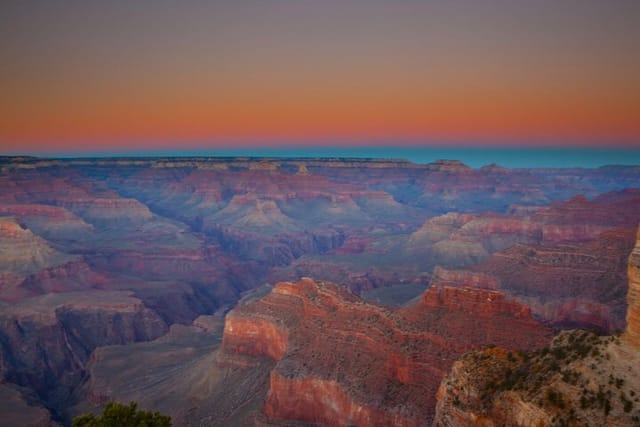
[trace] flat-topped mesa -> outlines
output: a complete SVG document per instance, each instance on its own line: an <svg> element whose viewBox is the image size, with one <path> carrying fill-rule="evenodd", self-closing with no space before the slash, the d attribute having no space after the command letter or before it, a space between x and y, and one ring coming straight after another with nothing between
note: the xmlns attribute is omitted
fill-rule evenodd
<svg viewBox="0 0 640 427"><path fill-rule="evenodd" d="M632 345L640 349L640 229L639 231L636 244L629 258L628 271L629 285L627 297L628 306L627 311L627 327L624 335L626 340Z"/></svg>
<svg viewBox="0 0 640 427"><path fill-rule="evenodd" d="M105 220L124 219L131 220L150 219L153 215L147 207L135 199L113 198L86 198L84 199L76 198L68 200L62 200L58 203L64 207L81 216L96 220Z"/></svg>
<svg viewBox="0 0 640 427"><path fill-rule="evenodd" d="M441 159L434 162L430 163L425 166L426 169L431 171L450 172L457 172L455 173L464 172L470 172L474 170L462 162L458 160L447 160Z"/></svg>

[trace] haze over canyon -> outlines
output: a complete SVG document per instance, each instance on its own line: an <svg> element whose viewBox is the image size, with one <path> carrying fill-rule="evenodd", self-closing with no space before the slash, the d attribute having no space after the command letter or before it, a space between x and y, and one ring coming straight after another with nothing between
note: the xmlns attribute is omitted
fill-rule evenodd
<svg viewBox="0 0 640 427"><path fill-rule="evenodd" d="M632 425L640 418L638 358L638 264L637 229L640 218L640 166L605 166L597 168L506 168L493 163L476 169L454 159L422 164L390 159L205 157L99 158L62 159L0 156L0 418L5 426L68 426L75 415L100 412L107 401L137 401L141 408L170 414L176 426L395 425L401 426L518 425L601 422L610 425ZM603 412L598 407L599 391L606 394L605 373L623 381L624 402ZM570 354L547 371L558 375L529 383L511 374L549 365L560 351ZM574 418L561 418L557 393L574 409ZM579 340L590 342L589 353L571 358ZM604 336L584 335L575 329L594 331ZM589 381L572 380L578 370ZM594 402L581 410L580 398Z"/></svg>

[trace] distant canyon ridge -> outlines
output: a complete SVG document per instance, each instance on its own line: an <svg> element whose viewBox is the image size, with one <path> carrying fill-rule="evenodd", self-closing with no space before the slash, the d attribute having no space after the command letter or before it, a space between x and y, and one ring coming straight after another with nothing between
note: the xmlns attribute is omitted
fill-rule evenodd
<svg viewBox="0 0 640 427"><path fill-rule="evenodd" d="M461 354L493 344L531 352L549 344L555 331L580 327L609 334L626 329L629 255L634 247L640 214L640 166L608 166L595 169L508 169L494 164L474 169L452 159L426 164L381 159L159 158L50 159L29 157L0 157L0 418L14 425L68 425L75 414L99 410L108 400L139 400L141 407L172 414L175 425L293 425L306 422L333 424L430 425L434 418L438 385ZM327 413L313 403L322 396L331 396L335 413Z"/></svg>

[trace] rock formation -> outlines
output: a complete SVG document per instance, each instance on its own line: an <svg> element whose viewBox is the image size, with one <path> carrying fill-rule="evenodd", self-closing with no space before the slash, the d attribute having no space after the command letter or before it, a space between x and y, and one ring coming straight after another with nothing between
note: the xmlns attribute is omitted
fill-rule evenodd
<svg viewBox="0 0 640 427"><path fill-rule="evenodd" d="M434 275L432 287L415 306L379 312L348 294L338 296L335 313L318 302L306 303L307 310L327 310L327 316L298 314L295 322L324 336L312 319L331 320L326 330L341 335L344 319L351 319L360 305L400 341L372 332L376 345L393 353L390 362L371 359L391 380L387 394L376 391L378 385L343 379L359 373L355 367L336 360L336 377L329 375L327 350L319 355L319 383L302 374L303 358L317 360L294 346L310 338L281 323L270 324L272 316L249 318L240 308L229 316L231 329L221 355L199 362L218 366L198 391L215 390L217 374L223 376L225 391L214 395L228 418L259 411L268 423L289 399L283 389L272 395L268 418L257 396L267 391L272 364L274 385L299 380L306 387L326 387L344 396L334 402L355 417L379 404L388 412L374 416L412 417L401 406L405 381L427 377L428 396L433 396L438 379L458 353L491 342L518 342L490 319L535 332L540 326L528 318L527 306L538 316L558 327L594 326L606 331L624 327L627 266L618 259L634 245L633 229L640 214L640 175L638 167L549 170L511 170L494 166L475 169L450 159L422 165L400 160L342 159L158 158L41 159L30 157L0 157L0 316L2 320L2 381L12 386L28 386L20 394L31 407L43 403L62 414L70 403L64 399L92 359L88 353L101 344L123 343L122 356L134 342L152 339L176 322L186 327L201 314L224 313L243 296L261 285L309 276L342 284L357 292L383 291L398 305L416 297ZM270 336L274 342L256 345L248 334L253 321L256 335ZM26 319L19 312L38 305L48 314ZM129 302L116 308L104 306L116 293ZM358 348L347 346L337 354L347 361ZM232 395L238 402L251 402L249 413L234 406ZM266 299L288 301L281 311L292 311L291 296ZM484 333L467 328L470 314ZM231 378L252 387L233 390ZM94 373L111 372L96 361ZM371 344L362 337L355 341L362 349ZM337 344L323 338L315 347ZM252 370L259 360L266 372ZM431 341L418 333L427 329ZM179 390L189 391L186 379ZM84 323L100 333L90 334ZM232 325L238 321L245 335ZM292 366L293 377L282 366ZM187 421L188 413L175 414ZM112 389L129 396L124 388ZM203 408L202 417L213 416ZM124 309L130 302L135 310Z"/></svg>
<svg viewBox="0 0 640 427"><path fill-rule="evenodd" d="M574 327L597 328L606 333L612 333L624 328L627 271L625 259L633 246L634 232L630 227L603 232L595 239L582 242L566 242L561 244L517 245L494 254L475 269L499 279L503 290L515 296L520 300L531 306L535 314L560 327Z"/></svg>
<svg viewBox="0 0 640 427"><path fill-rule="evenodd" d="M63 264L77 259L77 257L71 256L54 249L47 241L34 234L28 229L19 224L14 218L4 218L0 217L0 268L3 273L27 274L36 272L43 268L46 268Z"/></svg>
<svg viewBox="0 0 640 427"><path fill-rule="evenodd" d="M270 294L258 300L240 305L227 315L222 350L228 360L238 359L236 355L255 358L266 357L277 362L270 375L269 389L260 422L282 424L301 422L335 425L399 425L414 426L427 425L433 414L437 385L453 359L466 349L477 348L492 342L519 348L535 348L546 343L550 335L546 329L531 318L528 310L495 291L469 288L431 287L418 304L394 311L367 304L346 290L331 283L303 279L297 283L285 282L277 284Z"/></svg>
<svg viewBox="0 0 640 427"><path fill-rule="evenodd" d="M629 282L627 301L628 306L627 311L627 326L624 334L627 342L638 349L640 349L640 233L638 239L629 259L629 268L628 272Z"/></svg>
<svg viewBox="0 0 640 427"><path fill-rule="evenodd" d="M3 425L12 426L56 427L60 425L52 420L49 411L43 407L39 405L37 397L32 395L28 390L10 384L2 383L0 386L0 414L2 414L2 419Z"/></svg>
<svg viewBox="0 0 640 427"><path fill-rule="evenodd" d="M500 348L468 353L455 363L439 388L434 426L443 427L484 426L488 427L505 425L516 426L586 425L601 426L636 425L640 423L640 406L638 394L640 387L640 357L638 335L638 257L639 239L629 259L628 323L622 339L614 336L600 336L584 331L566 331L559 334L549 347L541 351L516 353Z"/></svg>
<svg viewBox="0 0 640 427"><path fill-rule="evenodd" d="M465 270L448 270L439 266L434 269L431 282L431 285L442 286L463 287L480 288L482 289L497 290L501 287L499 280L492 276L477 272Z"/></svg>
<svg viewBox="0 0 640 427"><path fill-rule="evenodd" d="M20 303L2 306L0 312L0 325L2 360L0 374L3 379L33 390L51 407L56 407L67 400L74 387L78 385L85 364L96 347L109 344L125 344L138 341L153 339L167 332L167 326L157 314L144 306L141 301L132 297L129 292L110 292L88 291L45 295L28 299Z"/></svg>
<svg viewBox="0 0 640 427"><path fill-rule="evenodd" d="M518 353L496 348L465 354L460 360L455 362L450 372L444 379L439 389L434 426L443 427L486 426L548 426L563 425L618 426L637 425L640 420L640 405L637 399L637 391L640 386L640 355L635 348L612 336L601 337L585 331L565 331L556 337L550 347L541 351Z"/></svg>

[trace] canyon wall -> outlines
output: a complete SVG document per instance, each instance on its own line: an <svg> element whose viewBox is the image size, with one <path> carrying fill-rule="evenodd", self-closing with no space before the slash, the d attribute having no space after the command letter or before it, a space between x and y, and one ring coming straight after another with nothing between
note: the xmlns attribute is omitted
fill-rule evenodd
<svg viewBox="0 0 640 427"><path fill-rule="evenodd" d="M239 307L232 312L222 352L233 357L215 359L222 364L260 360L277 365L277 384L293 379L308 385L313 377L350 397L354 408L382 407L397 420L432 416L418 404L410 395L434 396L438 381L459 353L491 343L516 343L525 347L541 344L540 325L528 317L527 305L534 315L558 327L588 326L610 331L625 327L626 265L618 255L627 255L635 240L632 230L640 216L640 170L636 167L548 170L509 170L495 165L474 169L450 159L421 165L399 160L343 159L257 159L245 158L51 159L0 157L0 305L3 382L29 386L24 395L41 397L59 413L69 404L61 397L77 384L92 349L105 344L125 344L152 339L175 323L189 325L200 314L226 313L240 298L265 283L291 282L277 287L264 302L262 315L251 317ZM392 310L375 308L329 286L297 285L305 275L342 284L357 292L382 289L390 294L415 285L422 291L431 278L433 286L414 306ZM115 293L126 295L127 304L107 308ZM383 373L363 382L365 366ZM279 405L274 394L271 416L276 417ZM33 316L30 307L37 306L47 315ZM513 335L512 330L520 330L532 340ZM630 337L636 323L630 318ZM334 355L324 348L340 348Z"/></svg>
<svg viewBox="0 0 640 427"><path fill-rule="evenodd" d="M114 344L123 344L154 339L164 334L169 329L157 314L144 306L140 300L133 298L129 292L106 292L89 291L58 294L50 294L3 307L0 311L0 349L2 353L0 373L3 379L35 391L47 405L55 407L67 401L74 388L81 380L84 367L92 351L99 346Z"/></svg>
<svg viewBox="0 0 640 427"><path fill-rule="evenodd" d="M629 286L627 300L628 305L627 312L627 327L625 331L625 336L630 345L640 349L640 229L639 231L639 237L629 259L629 267L628 271L629 281Z"/></svg>
<svg viewBox="0 0 640 427"><path fill-rule="evenodd" d="M602 426L637 425L640 418L640 406L636 397L640 384L640 346L638 317L640 238L628 259L629 276L627 326L623 336L600 336L584 331L564 331L555 337L549 348L534 352L514 353L502 348L495 348L468 353L454 363L451 370L443 380L438 391L434 426L443 427L483 426L488 427L505 425L527 427L561 425L595 425Z"/></svg>
<svg viewBox="0 0 640 427"><path fill-rule="evenodd" d="M245 368L253 366L245 357L269 358L277 362L270 374L270 384L262 413L258 418L259 424L282 425L299 422L333 425L388 425L417 426L428 425L433 416L436 390L441 378L458 355L467 350L492 343L523 349L537 348L547 343L550 336L549 330L532 319L529 310L496 291L479 288L432 286L415 305L395 310L391 310L366 303L339 285L306 278L296 282L277 283L268 295L256 300L242 303L227 315L222 350L224 363L236 363Z"/></svg>

